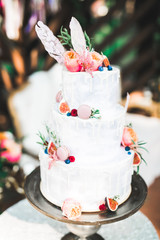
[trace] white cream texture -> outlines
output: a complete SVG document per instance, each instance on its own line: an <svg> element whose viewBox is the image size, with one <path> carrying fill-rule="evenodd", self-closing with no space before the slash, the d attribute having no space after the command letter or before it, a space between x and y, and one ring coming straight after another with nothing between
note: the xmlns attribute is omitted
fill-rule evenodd
<svg viewBox="0 0 160 240"><path fill-rule="evenodd" d="M52 110L51 127L61 139L61 144L67 146L70 150L70 155L75 157L75 163L66 164L63 162L57 162L48 170L48 165L50 160L48 155L41 151L40 153L41 177L41 190L43 194L48 200L60 207L65 199L71 197L80 202L82 206L82 211L98 211L100 203L107 197L119 196L119 204L127 199L131 190L131 177L133 173L133 153L130 155L120 146L123 128L125 123L125 109L117 103L119 99L119 70L116 68L109 72L105 67L103 72L93 72L93 77L88 73L71 73L67 71L63 71L63 78L62 87L65 100L68 102L70 109L77 108L82 104L86 104L96 109L100 110L101 119L92 119L84 120L76 117L61 115L55 106Z"/></svg>
<svg viewBox="0 0 160 240"><path fill-rule="evenodd" d="M39 156L41 160L40 164L41 170L41 190L44 196L50 201L56 205L61 207L64 200L68 198L73 198L80 202L83 211L89 212L94 211L99 211L99 206L106 197L114 198L115 196L119 197L118 203L120 204L123 202L129 197L131 190L131 177L133 172L132 163L133 155L127 155L123 148L121 150L115 159L116 161L111 161L111 163L105 165L98 163L101 159L97 157L97 163L94 165L90 164L90 165L83 164L83 165L78 164L77 159L75 163L65 164L61 161L55 162L50 170L48 168L49 162L50 160L47 155L42 150Z"/></svg>
<svg viewBox="0 0 160 240"><path fill-rule="evenodd" d="M93 77L90 73L82 72L77 72L73 73L66 70L63 71L62 83L62 87L64 98L68 104L71 109L78 108L80 105L85 104L89 105L92 108L99 109L102 115L104 115L108 116L109 113L108 110L109 107L111 112L112 107L115 107L119 99L119 86L120 73L118 68L114 67L112 71L108 71L107 67L106 69L105 67L103 72L97 71L93 72Z"/></svg>

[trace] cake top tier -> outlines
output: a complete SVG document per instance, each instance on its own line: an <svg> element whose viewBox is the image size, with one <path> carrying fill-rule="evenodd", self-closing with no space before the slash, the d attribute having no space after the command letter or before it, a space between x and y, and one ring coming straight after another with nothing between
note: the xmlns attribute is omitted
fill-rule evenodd
<svg viewBox="0 0 160 240"><path fill-rule="evenodd" d="M68 71L73 72L87 72L91 74L96 71L103 71L104 66L108 68L108 70L112 70L112 68L107 57L93 50L92 45L91 47L91 42L86 32L83 31L79 23L76 18L72 17L69 25L70 29L70 35L67 29L61 27L61 34L58 39L48 27L40 21L37 24L35 28L38 36L42 42L46 50L52 58L53 57L59 63L65 65ZM70 49L68 52L63 45L67 45Z"/></svg>
<svg viewBox="0 0 160 240"><path fill-rule="evenodd" d="M64 70L62 79L62 88L63 96L65 100L68 104L71 109L78 109L83 103L95 109L99 109L101 116L108 115L108 108L110 108L110 112L115 109L118 102L120 93L119 78L120 73L118 67L113 67L113 71L109 71L105 66L103 72L97 71L93 72L91 77L91 74L86 72L78 72L72 73L68 71Z"/></svg>

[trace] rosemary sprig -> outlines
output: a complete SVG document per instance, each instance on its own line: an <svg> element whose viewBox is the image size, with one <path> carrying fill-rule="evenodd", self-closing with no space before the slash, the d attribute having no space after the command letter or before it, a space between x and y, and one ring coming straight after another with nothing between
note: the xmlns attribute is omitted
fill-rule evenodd
<svg viewBox="0 0 160 240"><path fill-rule="evenodd" d="M46 145L46 140L44 135L41 135L43 134L39 131L37 134L40 138L42 142L36 142L39 144L44 145L42 146Z"/></svg>
<svg viewBox="0 0 160 240"><path fill-rule="evenodd" d="M43 146L45 145L41 142L36 142L36 143L41 145Z"/></svg>
<svg viewBox="0 0 160 240"><path fill-rule="evenodd" d="M46 125L46 129L48 136L50 133L50 129L46 124L45 127Z"/></svg>
<svg viewBox="0 0 160 240"><path fill-rule="evenodd" d="M71 48L73 48L71 41L71 37L70 34L69 34L67 29L65 28L63 28L63 25L60 30L60 34L62 34L57 36L61 39L62 46L63 45L67 45Z"/></svg>
<svg viewBox="0 0 160 240"><path fill-rule="evenodd" d="M139 174L139 170L140 168L141 167L137 166L137 172L135 173Z"/></svg>
<svg viewBox="0 0 160 240"><path fill-rule="evenodd" d="M57 137L55 132L50 130L50 129L46 124L46 127L49 138L53 138L52 139L56 145L57 143L58 145L59 147L60 145L60 139L58 138Z"/></svg>
<svg viewBox="0 0 160 240"><path fill-rule="evenodd" d="M142 146L146 144L146 142L140 141L136 143L134 142L136 141L132 140L134 150L135 149L140 148L146 151L147 152L149 151L144 147Z"/></svg>
<svg viewBox="0 0 160 240"><path fill-rule="evenodd" d="M144 158L143 158L141 153L137 152L139 155L142 161L144 161L144 162L147 166L147 163Z"/></svg>
<svg viewBox="0 0 160 240"><path fill-rule="evenodd" d="M60 139L57 137L55 132L54 131L50 131L50 129L46 124L46 129L48 137L47 139L50 139L48 140L45 139L47 138L39 131L37 135L40 137L41 141L42 142L36 142L39 144L46 147L48 146L49 141L52 140L57 147L60 147L61 145Z"/></svg>
<svg viewBox="0 0 160 240"><path fill-rule="evenodd" d="M84 31L85 41L86 39L86 44L89 49L90 52L92 49L91 41L87 33L85 32L87 31Z"/></svg>
<svg viewBox="0 0 160 240"><path fill-rule="evenodd" d="M67 29L62 26L60 30L60 35L57 36L61 39L62 46L63 45L67 45L71 48L73 49L72 43L71 42L71 38L70 34L69 34ZM86 44L89 49L90 52L92 49L91 41L87 33L85 32L87 31L84 31L84 35L86 42Z"/></svg>
<svg viewBox="0 0 160 240"><path fill-rule="evenodd" d="M57 145L57 143L59 147L60 145L60 139L56 136L55 132L51 131L53 132L50 132L50 135L52 139L53 139L55 144Z"/></svg>
<svg viewBox="0 0 160 240"><path fill-rule="evenodd" d="M143 145L147 143L148 142L138 141L138 145Z"/></svg>

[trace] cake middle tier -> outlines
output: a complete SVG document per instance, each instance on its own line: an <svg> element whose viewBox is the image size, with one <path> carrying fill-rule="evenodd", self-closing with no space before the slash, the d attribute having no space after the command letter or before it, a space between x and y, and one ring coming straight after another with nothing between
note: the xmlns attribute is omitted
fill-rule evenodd
<svg viewBox="0 0 160 240"><path fill-rule="evenodd" d="M119 150L121 142L123 129L125 122L125 112L123 106L117 105L116 111L113 113L108 115L108 118L98 119L93 119L83 120L78 117L74 117L62 115L55 110L53 110L52 115L50 126L55 132L58 137L59 137L61 141L61 145L67 146L70 152L70 155L74 156L78 162L83 163L94 164L94 161L98 161L101 163L105 163L108 161L112 160Z"/></svg>

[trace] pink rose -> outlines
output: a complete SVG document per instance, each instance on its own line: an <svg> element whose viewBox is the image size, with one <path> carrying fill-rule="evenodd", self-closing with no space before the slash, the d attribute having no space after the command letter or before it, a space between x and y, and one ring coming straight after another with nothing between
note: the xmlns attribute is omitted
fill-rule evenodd
<svg viewBox="0 0 160 240"><path fill-rule="evenodd" d="M80 59L79 55L74 51L73 50L69 51L66 51L64 55L64 62L67 69L71 72L77 72L81 71L82 67L81 62L80 64Z"/></svg>
<svg viewBox="0 0 160 240"><path fill-rule="evenodd" d="M74 199L69 198L64 201L61 210L62 208L62 214L68 218L68 219L73 220L79 218L81 215L81 207L80 203L74 200Z"/></svg>
<svg viewBox="0 0 160 240"><path fill-rule="evenodd" d="M138 139L138 138L135 132L132 128L128 127L125 127L123 131L122 140L122 144L125 148L125 146L129 146L133 144L133 142L137 143Z"/></svg>
<svg viewBox="0 0 160 240"><path fill-rule="evenodd" d="M1 148L5 148L6 150L1 152L1 156L7 159L9 162L14 163L18 162L20 160L21 154L21 145L16 143L13 139L5 139L1 141Z"/></svg>

